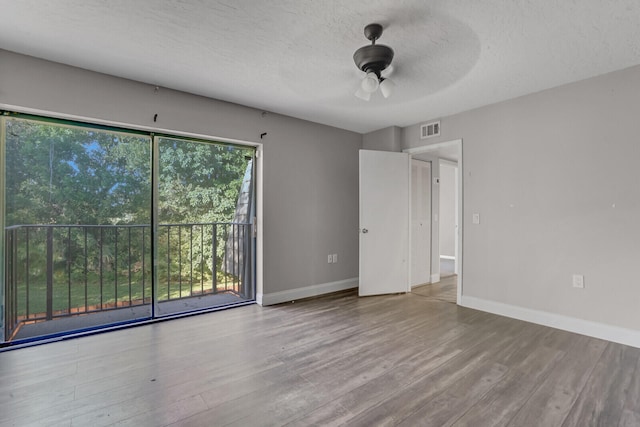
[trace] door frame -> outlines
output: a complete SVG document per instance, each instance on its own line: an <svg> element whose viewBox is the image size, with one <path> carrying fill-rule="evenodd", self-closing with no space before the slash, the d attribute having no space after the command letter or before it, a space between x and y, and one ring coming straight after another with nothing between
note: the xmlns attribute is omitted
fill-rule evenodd
<svg viewBox="0 0 640 427"><path fill-rule="evenodd" d="M457 281L457 291L456 302L459 306L463 293L463 273L464 269L463 258L463 228L464 218L463 214L464 210L463 201L463 169L463 139L456 139L428 145L423 145L412 148L403 149L403 152L409 154L412 159L414 155L432 153L436 154L442 149L446 149L457 148L458 152L457 191L457 209L458 225L456 243L456 259L458 272ZM432 225L432 229L440 223L434 224L433 205L434 207L433 174L431 183L432 189L431 193L432 201L432 216L431 221ZM432 231L431 236L432 244L431 248L433 253L434 244ZM409 212L409 221L411 221L411 206ZM439 248L438 250L438 258L439 256Z"/></svg>
<svg viewBox="0 0 640 427"><path fill-rule="evenodd" d="M429 247L429 266L428 281L425 283L432 283L433 261L432 247L433 231L433 197L432 193L433 187L432 183L433 173L433 162L429 160L414 159L413 156L408 156L413 166L413 161L428 163L429 175L429 225L429 239L428 243ZM410 226L408 255L409 263L409 293L415 287L422 284L414 285L413 271L413 262L414 238L412 230L413 228L413 212L412 208L413 192L413 169L411 166L410 174L409 215Z"/></svg>
<svg viewBox="0 0 640 427"><path fill-rule="evenodd" d="M441 157L438 161L440 166L445 165L456 168L455 182L454 183L455 193L454 222L456 227L455 232L456 236L458 233L459 220L458 213L458 175L458 163ZM454 273L457 275L459 271L458 260L459 250L458 239L454 238ZM442 216L440 211L439 220L441 222ZM443 195L440 193L440 197Z"/></svg>

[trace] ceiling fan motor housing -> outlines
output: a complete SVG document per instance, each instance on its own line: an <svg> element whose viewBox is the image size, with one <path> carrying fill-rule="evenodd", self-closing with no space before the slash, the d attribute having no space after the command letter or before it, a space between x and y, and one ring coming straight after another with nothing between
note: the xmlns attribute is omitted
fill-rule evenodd
<svg viewBox="0 0 640 427"><path fill-rule="evenodd" d="M369 45L360 48L353 54L354 61L358 68L365 72L373 72L380 77L380 73L389 66L394 56L394 52L390 47L383 45Z"/></svg>
<svg viewBox="0 0 640 427"><path fill-rule="evenodd" d="M388 46L375 44L376 40L380 38L383 32L382 25L375 23L367 25L364 29L364 34L367 39L371 40L372 44L360 48L354 53L353 58L355 63L359 69L365 72L374 72L380 79L380 73L390 65L394 55L394 51Z"/></svg>
<svg viewBox="0 0 640 427"><path fill-rule="evenodd" d="M383 29L382 25L375 23L367 25L364 29L364 36L371 41L371 45L364 46L355 51L353 58L356 65L359 69L366 73L366 75L361 82L359 89L356 91L355 96L365 101L369 101L372 93L380 89L384 98L388 98L391 94L395 85L391 80L381 76L382 71L388 68L394 56L394 51L390 47L383 45L377 45L376 40L382 35Z"/></svg>

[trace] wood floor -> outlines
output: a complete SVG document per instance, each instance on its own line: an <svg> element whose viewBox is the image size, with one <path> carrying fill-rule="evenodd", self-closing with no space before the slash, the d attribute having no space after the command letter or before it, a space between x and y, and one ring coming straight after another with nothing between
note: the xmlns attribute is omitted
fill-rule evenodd
<svg viewBox="0 0 640 427"><path fill-rule="evenodd" d="M476 426L640 426L640 350L460 307L452 303L419 294L358 298L353 291L315 299L263 308L256 305L0 353L0 426L227 426L391 425Z"/></svg>
<svg viewBox="0 0 640 427"><path fill-rule="evenodd" d="M440 281L436 283L423 285L412 288L412 294L419 295L434 301L442 301L456 304L457 298L457 275L451 275L442 277Z"/></svg>

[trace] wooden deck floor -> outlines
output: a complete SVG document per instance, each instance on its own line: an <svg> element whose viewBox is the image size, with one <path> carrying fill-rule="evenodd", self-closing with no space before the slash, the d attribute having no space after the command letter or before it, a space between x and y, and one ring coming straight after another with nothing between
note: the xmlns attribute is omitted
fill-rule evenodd
<svg viewBox="0 0 640 427"><path fill-rule="evenodd" d="M394 425L517 426L640 426L640 350L456 306L452 303L418 294L358 298L352 291L273 307L248 306L50 344L0 353L0 426L95 426L118 425L143 426L280 426L337 425L362 426Z"/></svg>

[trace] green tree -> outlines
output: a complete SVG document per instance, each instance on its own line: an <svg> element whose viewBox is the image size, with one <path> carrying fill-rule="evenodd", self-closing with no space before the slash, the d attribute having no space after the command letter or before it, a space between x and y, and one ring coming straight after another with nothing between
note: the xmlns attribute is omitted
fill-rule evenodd
<svg viewBox="0 0 640 427"><path fill-rule="evenodd" d="M74 283L81 283L90 275L96 280L118 282L120 274L149 284L152 263L150 258L151 236L151 140L149 136L15 118L7 118L6 123L6 226L35 224L48 225L107 225L120 227L60 227L55 229L55 275L62 277L72 277ZM206 224L199 226L184 225L170 230L161 228L158 238L158 259L170 261L165 265L160 264L160 275L168 286L168 294L174 281L182 281L186 270L190 278L214 280L212 263L215 258L219 275L225 240L222 227L211 224L232 221L243 177L252 150L226 145L182 140L177 138L158 138L160 156L158 206L160 224ZM45 277L47 228L41 227L22 228L17 241L30 241L28 257L25 245L19 247L19 257L33 283L44 283ZM128 225L143 224L143 228L129 228ZM214 257L212 242L217 244Z"/></svg>
<svg viewBox="0 0 640 427"><path fill-rule="evenodd" d="M6 158L7 162L6 186L7 202L7 225L26 224L105 224L137 222L150 223L150 144L148 138L16 119L7 120Z"/></svg>

